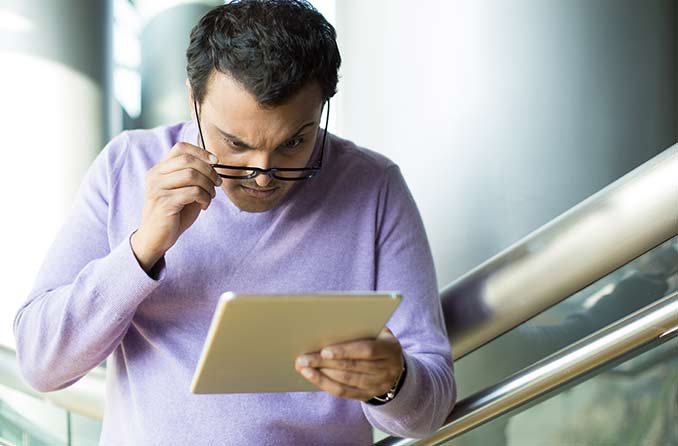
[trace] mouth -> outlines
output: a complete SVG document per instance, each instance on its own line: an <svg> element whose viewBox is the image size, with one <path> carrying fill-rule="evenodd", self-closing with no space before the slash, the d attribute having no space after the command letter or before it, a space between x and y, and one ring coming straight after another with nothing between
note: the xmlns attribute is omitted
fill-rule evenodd
<svg viewBox="0 0 678 446"><path fill-rule="evenodd" d="M247 194L253 197L258 198L265 198L269 197L274 194L278 187L271 188L265 189L256 189L244 186L241 186L242 190Z"/></svg>

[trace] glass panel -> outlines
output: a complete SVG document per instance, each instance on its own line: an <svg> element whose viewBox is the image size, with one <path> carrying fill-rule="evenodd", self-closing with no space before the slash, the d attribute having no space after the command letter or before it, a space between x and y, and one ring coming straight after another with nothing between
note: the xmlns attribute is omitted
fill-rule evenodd
<svg viewBox="0 0 678 446"><path fill-rule="evenodd" d="M97 445L100 434L101 425L99 421L68 412L45 401L4 386L0 385L0 446L93 446Z"/></svg>
<svg viewBox="0 0 678 446"><path fill-rule="evenodd" d="M70 419L71 427L71 446L95 446L99 444L98 442L101 434L101 421L77 414L71 413Z"/></svg>
<svg viewBox="0 0 678 446"><path fill-rule="evenodd" d="M609 446L630 445L659 446L678 445L678 341L678 337L665 343L590 379L520 412L509 413L446 444L461 446L490 445L497 446Z"/></svg>
<svg viewBox="0 0 678 446"><path fill-rule="evenodd" d="M678 444L678 423L674 422L678 414L678 340L673 340L620 366L517 415L509 414L456 439L448 444L468 446L477 445L615 445L624 444L661 445ZM525 323L458 361L455 367L461 398L487 387L623 317L673 292L678 290L678 237L675 237ZM674 421L672 427L665 425L672 416ZM634 441L622 440L630 436Z"/></svg>
<svg viewBox="0 0 678 446"><path fill-rule="evenodd" d="M455 373L461 398L494 384L514 373L668 294L678 288L678 236L650 251L520 326L513 329L490 343L462 358L455 365ZM516 295L516 305L520 305L520 298Z"/></svg>
<svg viewBox="0 0 678 446"><path fill-rule="evenodd" d="M67 416L65 411L33 397L5 387L0 387L0 436L6 441L17 446L26 444L35 445L53 445L57 446L66 445L68 441Z"/></svg>

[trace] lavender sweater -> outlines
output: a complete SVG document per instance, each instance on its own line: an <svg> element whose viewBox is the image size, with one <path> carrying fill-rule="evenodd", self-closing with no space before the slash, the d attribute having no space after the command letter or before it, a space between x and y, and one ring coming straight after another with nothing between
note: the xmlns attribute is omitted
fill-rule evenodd
<svg viewBox="0 0 678 446"><path fill-rule="evenodd" d="M212 204L166 254L159 276L154 280L141 269L130 248L129 237L139 224L144 200L144 174L178 141L197 142L197 127L191 122L162 128L125 132L110 142L89 169L68 218L48 254L30 296L17 313L14 325L19 363L26 380L39 391L48 392L69 386L106 359L106 407L100 445L118 445L372 444L371 425L396 436L423 437L440 426L451 409L456 395L449 346L443 322L431 254L419 213L397 166L382 156L329 134L322 173L295 187L278 207L263 213L245 213L234 206L220 188ZM388 324L402 345L408 369L406 380L396 399L378 407L317 392L263 394L195 395L188 390L219 295L226 290L245 292L299 292L357 290L398 290L405 298Z"/></svg>

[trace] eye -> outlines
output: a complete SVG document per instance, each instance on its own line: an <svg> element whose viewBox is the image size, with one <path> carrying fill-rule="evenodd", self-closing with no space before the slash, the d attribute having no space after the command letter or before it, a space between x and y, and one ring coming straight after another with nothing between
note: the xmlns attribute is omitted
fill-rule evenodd
<svg viewBox="0 0 678 446"><path fill-rule="evenodd" d="M224 140L227 144L233 148L241 150L244 150L248 148L246 145L239 141L233 140L226 138L224 138Z"/></svg>
<svg viewBox="0 0 678 446"><path fill-rule="evenodd" d="M297 148L304 142L304 138L302 137L296 137L284 143L281 147L288 150Z"/></svg>

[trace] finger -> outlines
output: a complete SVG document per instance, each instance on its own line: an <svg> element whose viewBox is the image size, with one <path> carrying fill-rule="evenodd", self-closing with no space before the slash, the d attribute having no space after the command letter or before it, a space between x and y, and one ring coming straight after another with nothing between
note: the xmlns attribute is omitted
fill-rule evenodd
<svg viewBox="0 0 678 446"><path fill-rule="evenodd" d="M382 370L387 367L388 363L384 360L367 360L345 359L332 360L323 358L319 355L303 355L299 357L295 363L295 367L298 371L305 367L322 368L350 371L375 375L380 375Z"/></svg>
<svg viewBox="0 0 678 446"><path fill-rule="evenodd" d="M218 157L214 154L202 148L189 143L183 142L177 142L168 153L167 157L168 159L183 154L189 154L195 157L200 159L206 163L210 164L214 164L218 162Z"/></svg>
<svg viewBox="0 0 678 446"><path fill-rule="evenodd" d="M362 390L371 395L383 394L389 390L388 388L384 389L385 385L383 384L388 380L383 376L378 376L370 374L359 373L350 371L340 370L325 368L320 368L319 371L335 382L340 384Z"/></svg>
<svg viewBox="0 0 678 446"><path fill-rule="evenodd" d="M384 327L384 328L379 334L376 339L388 339L393 340L397 339L395 335L393 333L388 327Z"/></svg>
<svg viewBox="0 0 678 446"><path fill-rule="evenodd" d="M302 376L318 388L338 397L357 400L365 401L371 398L372 396L363 390L338 383L333 380L320 371L312 368L304 368L301 372Z"/></svg>
<svg viewBox="0 0 678 446"><path fill-rule="evenodd" d="M185 206L194 203L200 204L203 210L208 208L212 198L208 193L198 186L190 186L182 188L167 191L166 199L175 204L181 206Z"/></svg>
<svg viewBox="0 0 678 446"><path fill-rule="evenodd" d="M213 167L202 159L187 153L181 153L162 161L156 167L157 174L165 175L173 172L190 168L200 173L209 179L214 185L221 185L222 181L218 174Z"/></svg>
<svg viewBox="0 0 678 446"><path fill-rule="evenodd" d="M394 345L388 342L372 340L360 340L329 346L322 349L320 354L323 359L360 359L371 360L386 359L391 356Z"/></svg>
<svg viewBox="0 0 678 446"><path fill-rule="evenodd" d="M160 189L170 190L193 186L198 186L206 192L213 198L216 194L214 183L200 172L193 169L189 168L173 172L172 173L161 176L157 181L155 186Z"/></svg>

